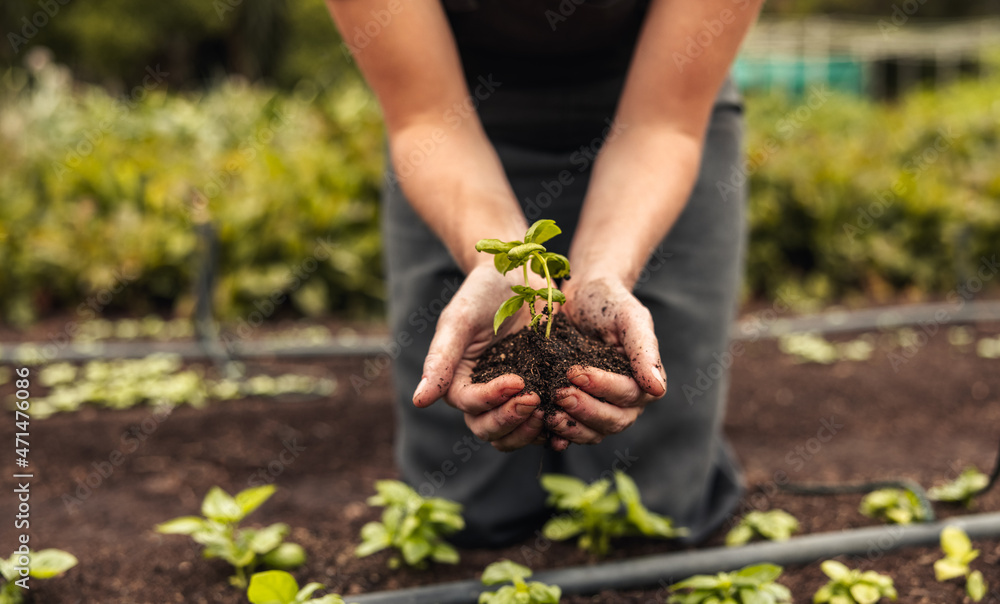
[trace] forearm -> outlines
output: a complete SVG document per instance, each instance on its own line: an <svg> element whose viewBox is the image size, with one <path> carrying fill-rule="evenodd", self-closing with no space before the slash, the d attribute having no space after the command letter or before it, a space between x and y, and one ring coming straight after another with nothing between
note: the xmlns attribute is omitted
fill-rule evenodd
<svg viewBox="0 0 1000 604"><path fill-rule="evenodd" d="M482 238L521 239L527 227L524 216L509 185L499 160L477 122L453 128L447 124L430 121L412 124L390 134L390 150L398 180L415 210L447 247L463 271L467 273L478 264L492 262L492 256L476 252L475 243Z"/></svg>

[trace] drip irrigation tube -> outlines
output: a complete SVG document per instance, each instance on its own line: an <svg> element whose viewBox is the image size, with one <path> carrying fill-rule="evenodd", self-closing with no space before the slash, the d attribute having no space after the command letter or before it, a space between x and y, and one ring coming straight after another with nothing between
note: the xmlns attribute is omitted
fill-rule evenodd
<svg viewBox="0 0 1000 604"><path fill-rule="evenodd" d="M603 590L637 589L667 585L694 575L730 571L752 564L767 562L781 565L804 564L841 555L859 555L874 558L901 547L937 544L942 529L950 525L961 527L973 539L1000 537L1000 512L957 517L931 524L879 526L801 536L782 542L762 542L734 548L722 547L657 555L584 566L538 572L530 579L560 586L566 595L596 593ZM346 597L345 601L360 604L459 604L474 603L484 588L480 582L472 580Z"/></svg>

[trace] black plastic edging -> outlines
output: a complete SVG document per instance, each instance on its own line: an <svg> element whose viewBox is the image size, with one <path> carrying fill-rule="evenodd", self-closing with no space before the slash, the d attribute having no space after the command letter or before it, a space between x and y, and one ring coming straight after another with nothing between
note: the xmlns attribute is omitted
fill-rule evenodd
<svg viewBox="0 0 1000 604"><path fill-rule="evenodd" d="M639 589L671 584L694 575L730 571L749 565L767 562L780 565L805 564L842 555L860 555L879 558L886 552L909 546L937 544L942 529L952 524L961 528L973 539L1000 537L1000 512L956 517L930 524L880 526L807 535L780 542L762 542L739 547L722 547L649 556L592 565L538 572L530 579L560 586L564 594L590 594L605 590ZM474 604L484 588L478 581L471 580L345 597L345 601L360 604Z"/></svg>

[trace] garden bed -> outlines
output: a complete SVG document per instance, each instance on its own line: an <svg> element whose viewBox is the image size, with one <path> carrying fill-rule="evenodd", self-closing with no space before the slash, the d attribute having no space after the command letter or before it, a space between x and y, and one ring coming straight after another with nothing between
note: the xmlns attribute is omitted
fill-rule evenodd
<svg viewBox="0 0 1000 604"><path fill-rule="evenodd" d="M195 545L184 537L157 535L152 529L157 522L195 512L208 487L219 485L231 492L272 479L280 490L250 518L250 525L282 521L292 526L291 538L309 552L309 563L294 573L300 582L319 581L345 595L472 578L490 562L503 556L539 569L591 563L570 543L558 543L539 553L531 540L502 550L462 550L462 563L423 571L386 569L386 553L359 560L352 555L362 525L380 514L363 504L377 479L398 477L392 462L392 413L387 379L368 379L372 384L356 393L349 377L366 372L363 358L324 362L270 362L267 369L338 377L340 387L331 398L286 397L281 401L249 399L212 404L201 410L181 406L164 418L143 407L120 411L87 409L32 423L30 460L36 476L32 484L31 543L37 547L58 547L77 555L81 564L56 580L32 583L33 604L80 602L135 604L146 602L246 602L245 596L227 584L229 570L223 562L202 560ZM785 475L794 482L842 482L905 476L927 486L953 478L969 463L987 471L992 466L1000 433L1000 361L977 357L973 347L953 347L942 330L894 371L889 349L878 344L869 362L844 361L832 364L799 364L772 340L748 344L734 364L726 431L745 467L750 488L745 508L783 508L800 518L803 534L877 524L856 511L862 495L800 496L777 492L774 483ZM843 560L850 565L891 574L903 602L960 602L965 595L958 583L935 583L931 563L941 555L934 546L887 553L874 547L870 556ZM780 581L791 588L796 602L806 602L825 579L816 564L788 569ZM1000 592L1000 540L976 541L983 554L972 566L983 570L995 599ZM664 588L569 598L571 602L662 602ZM609 558L616 559L677 549L669 543L621 539ZM1000 510L1000 491L980 499L976 511ZM13 518L16 509L12 496L0 498L0 517ZM13 441L13 423L0 424L0 443ZM937 505L939 517L967 513L964 509ZM0 487L9 494L14 480L5 471ZM980 326L977 336L997 334L998 326ZM118 450L125 460L116 468L108 463ZM0 389L0 397L13 391L9 383ZM835 435L821 427L837 424ZM708 544L720 544L721 531Z"/></svg>

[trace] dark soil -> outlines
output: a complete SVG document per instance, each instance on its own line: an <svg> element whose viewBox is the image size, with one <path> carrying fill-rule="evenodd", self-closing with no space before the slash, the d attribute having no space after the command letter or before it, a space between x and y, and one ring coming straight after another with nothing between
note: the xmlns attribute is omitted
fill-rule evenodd
<svg viewBox="0 0 1000 604"><path fill-rule="evenodd" d="M627 358L620 349L606 343L596 336L583 334L561 313L555 313L550 337L527 327L498 341L484 352L473 371L472 378L473 383L486 383L499 376L512 373L521 376L525 384L522 393L536 392L540 397L539 409L543 410L545 418L550 418L559 408L555 402L557 390L572 386L565 374L572 366L588 366L631 377L633 373Z"/></svg>
<svg viewBox="0 0 1000 604"><path fill-rule="evenodd" d="M179 408L163 419L144 408L116 411L90 409L30 424L31 486L30 543L37 548L58 547L76 554L81 564L57 579L32 582L31 600L35 604L246 603L245 596L228 586L226 564L201 559L197 546L185 537L157 535L151 527L169 518L196 513L202 496L215 484L232 492L260 482L275 482L279 491L248 519L251 526L284 521L292 527L291 539L305 546L310 561L294 574L300 583L319 580L338 593L353 594L476 577L487 563L503 556L539 569L592 563L569 542L536 548L534 539L499 550L461 550L462 562L456 566L435 566L426 571L386 569L387 552L359 560L352 556L361 526L381 513L364 505L376 479L397 478L392 456L393 421L387 370L374 380L364 358L305 363L270 363L269 371L337 375L341 388L329 399L242 400L210 405L205 409ZM784 508L800 518L803 534L876 525L856 511L862 495L796 496L778 491L780 481L836 482L906 477L928 486L955 477L967 464L990 468L1000 434L1000 361L978 358L972 349L950 346L943 328L896 370L881 344L869 362L841 362L830 365L798 364L770 341L747 344L734 361L726 431L745 468L749 491L739 510ZM841 558L849 566L891 574L904 604L965 602L960 582L936 583L930 564L941 555L935 546ZM0 443L7 447L0 476L0 549L14 550L16 504L13 475L13 414L0 421ZM780 581L791 588L796 602L807 602L825 580L817 563L787 568ZM987 603L1000 597L1000 540L976 540L981 556L971 564L991 583ZM662 602L666 589L652 585L651 589L566 598L567 603ZM671 542L616 540L611 560L679 549ZM980 498L975 511L1000 511L1000 489ZM369 375L370 388L352 389L351 375ZM939 517L969 513L963 508L937 505ZM995 335L1000 326L981 326L977 336ZM725 526L705 546L721 544ZM14 392L10 383L0 387L0 399ZM109 468L111 457L122 462Z"/></svg>

